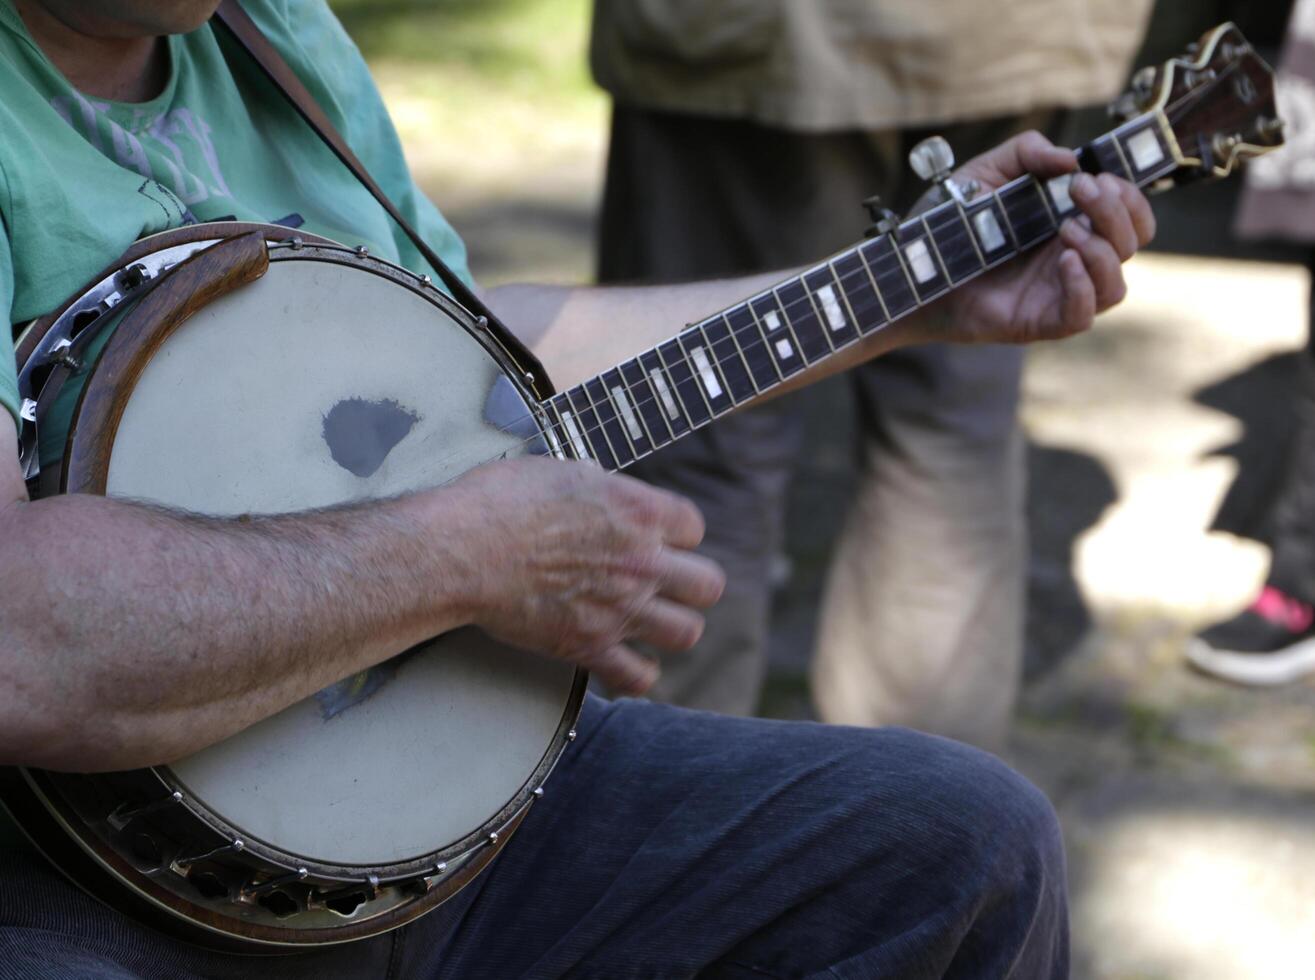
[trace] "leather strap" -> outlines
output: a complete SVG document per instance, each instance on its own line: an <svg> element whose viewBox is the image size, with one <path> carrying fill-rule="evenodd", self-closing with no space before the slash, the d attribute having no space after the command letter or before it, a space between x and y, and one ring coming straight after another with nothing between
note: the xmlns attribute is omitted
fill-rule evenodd
<svg viewBox="0 0 1315 980"><path fill-rule="evenodd" d="M487 328L524 371L531 373L530 385L541 398L553 392L542 365L432 249L406 220L373 179L291 67L236 0L223 0L214 16L223 25L310 127L376 200L413 243L422 256L437 273L454 298L471 313L487 320Z"/></svg>

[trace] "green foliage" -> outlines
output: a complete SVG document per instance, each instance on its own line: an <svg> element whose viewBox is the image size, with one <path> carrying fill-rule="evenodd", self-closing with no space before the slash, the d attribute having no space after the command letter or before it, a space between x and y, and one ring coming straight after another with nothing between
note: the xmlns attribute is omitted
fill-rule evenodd
<svg viewBox="0 0 1315 980"><path fill-rule="evenodd" d="M329 0L332 7L370 62L410 63L474 74L499 87L549 90L561 95L578 94L590 87L584 56L590 8L589 0Z"/></svg>

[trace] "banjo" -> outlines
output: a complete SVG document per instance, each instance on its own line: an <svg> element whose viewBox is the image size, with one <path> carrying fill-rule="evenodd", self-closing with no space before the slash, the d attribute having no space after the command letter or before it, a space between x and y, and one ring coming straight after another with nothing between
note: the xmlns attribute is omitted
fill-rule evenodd
<svg viewBox="0 0 1315 980"><path fill-rule="evenodd" d="M540 368L465 294L353 248L272 226L226 223L193 226L144 239L61 309L30 325L20 338L21 462L34 493L105 493L216 516L281 513L384 497L445 483L487 460L530 453L589 460L616 471L781 384L796 373L1049 239L1074 209L1066 176L1043 182L1026 176L984 195L951 182L949 149L939 140L915 149L914 166L943 187L942 203L906 221L884 211L868 240L697 324L580 385L554 394ZM9 768L0 778L4 806L39 848L74 881L113 906L196 942L223 949L272 953L355 940L399 927L452 896L487 866L550 784L551 768L570 747L587 677L573 667L501 646L474 629L437 638L185 759L141 771L87 775ZM1121 106L1127 121L1079 151L1083 170L1114 173L1144 187L1228 175L1243 160L1282 144L1270 71L1233 26L1224 24L1181 58L1140 74ZM42 449L40 433L61 408L73 418L65 444Z"/></svg>

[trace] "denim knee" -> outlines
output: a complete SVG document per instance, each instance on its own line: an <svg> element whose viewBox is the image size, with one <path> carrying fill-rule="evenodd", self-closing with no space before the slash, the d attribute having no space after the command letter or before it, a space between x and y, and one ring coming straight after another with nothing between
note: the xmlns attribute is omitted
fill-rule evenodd
<svg viewBox="0 0 1315 980"><path fill-rule="evenodd" d="M1014 893L1023 902L1064 903L1066 864L1062 836L1055 811L1046 796L1025 777L989 753L951 740L902 729L884 729L872 733L880 740L879 758L887 761L893 756L901 759L909 773L904 799L896 801L904 830L910 835L909 846L919 847L942 867L958 869L961 887L975 886L983 894ZM888 809L892 802L888 796L883 802Z"/></svg>

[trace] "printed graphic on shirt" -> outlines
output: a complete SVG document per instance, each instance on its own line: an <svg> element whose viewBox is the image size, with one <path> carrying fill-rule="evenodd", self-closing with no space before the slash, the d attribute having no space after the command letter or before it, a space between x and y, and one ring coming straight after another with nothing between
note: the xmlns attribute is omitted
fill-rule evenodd
<svg viewBox="0 0 1315 980"><path fill-rule="evenodd" d="M89 99L77 92L51 99L52 108L98 152L125 168L135 171L176 198L187 214L196 205L216 197L232 198L211 137L212 130L208 123L187 107L176 107L154 115L144 109L136 109L126 128L109 116L110 103Z"/></svg>

